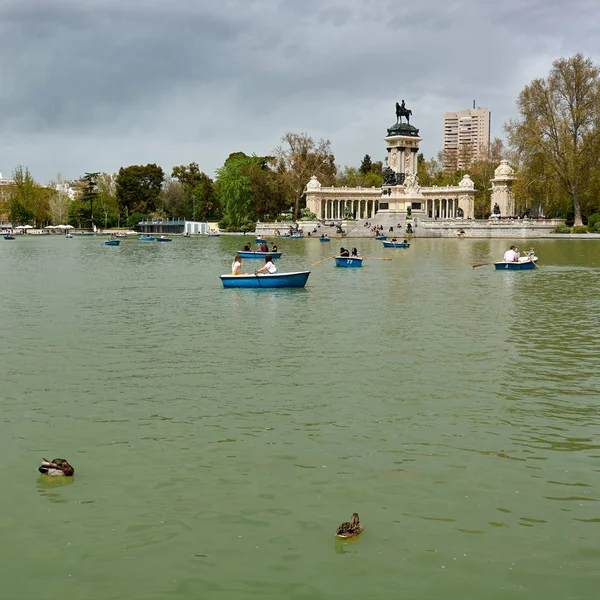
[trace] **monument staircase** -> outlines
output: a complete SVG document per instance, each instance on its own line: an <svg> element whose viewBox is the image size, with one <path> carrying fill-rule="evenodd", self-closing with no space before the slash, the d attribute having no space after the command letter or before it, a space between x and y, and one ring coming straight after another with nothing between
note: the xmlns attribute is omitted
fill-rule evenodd
<svg viewBox="0 0 600 600"><path fill-rule="evenodd" d="M344 224L345 233L346 237L365 238L372 238L375 234L371 231L372 227L379 226L384 228L378 232L378 235L385 235L389 237L400 236L406 235L406 213L377 213L374 218L368 219L362 219L354 221L346 221ZM393 227L393 231L389 230Z"/></svg>

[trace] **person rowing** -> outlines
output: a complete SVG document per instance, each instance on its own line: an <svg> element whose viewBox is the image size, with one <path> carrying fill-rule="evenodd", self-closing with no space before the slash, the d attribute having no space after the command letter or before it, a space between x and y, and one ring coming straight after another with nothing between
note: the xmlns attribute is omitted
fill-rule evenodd
<svg viewBox="0 0 600 600"><path fill-rule="evenodd" d="M519 258L519 254L518 254L516 246L512 245L511 245L509 249L504 254L503 260L508 263L517 262L518 262Z"/></svg>
<svg viewBox="0 0 600 600"><path fill-rule="evenodd" d="M278 273L278 270L274 263L273 263L271 254L267 254L265 258L265 265L261 268L256 271L256 273L274 274Z"/></svg>

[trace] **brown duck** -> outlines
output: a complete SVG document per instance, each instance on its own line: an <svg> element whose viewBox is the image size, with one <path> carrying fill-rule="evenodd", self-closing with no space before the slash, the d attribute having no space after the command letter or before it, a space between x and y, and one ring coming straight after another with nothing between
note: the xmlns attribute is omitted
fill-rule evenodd
<svg viewBox="0 0 600 600"><path fill-rule="evenodd" d="M348 538L358 536L363 530L363 526L360 522L358 513L353 513L351 521L342 523L337 529L336 536L340 538Z"/></svg>
<svg viewBox="0 0 600 600"><path fill-rule="evenodd" d="M55 458L51 462L44 458L42 464L38 469L38 471L49 476L74 476L74 468L69 464L67 460L59 458Z"/></svg>

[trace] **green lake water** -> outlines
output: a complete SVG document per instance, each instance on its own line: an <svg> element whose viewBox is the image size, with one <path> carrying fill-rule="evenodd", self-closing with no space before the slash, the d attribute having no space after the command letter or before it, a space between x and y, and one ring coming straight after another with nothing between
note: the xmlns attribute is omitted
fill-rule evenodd
<svg viewBox="0 0 600 600"><path fill-rule="evenodd" d="M532 272L494 272L492 265L475 269L470 265L499 258L511 241L415 239L409 249L385 249L375 240L344 240L371 257L393 257L393 261L365 260L363 269L337 269L331 260L314 267L305 290L224 290L217 276L229 272L233 254L248 238L175 239L171 244L144 244L130 237L118 247L105 247L100 238L26 237L0 242L0 532L1 598L9 600L298 599L590 599L599 597L600 521L600 242L591 240L537 240L540 269ZM339 241L279 240L280 270L300 270L336 252ZM35 471L42 458L66 457L76 469L75 478L47 481ZM335 528L355 511L361 516L365 532L355 541L335 541ZM261 262L245 260L243 269L252 269Z"/></svg>

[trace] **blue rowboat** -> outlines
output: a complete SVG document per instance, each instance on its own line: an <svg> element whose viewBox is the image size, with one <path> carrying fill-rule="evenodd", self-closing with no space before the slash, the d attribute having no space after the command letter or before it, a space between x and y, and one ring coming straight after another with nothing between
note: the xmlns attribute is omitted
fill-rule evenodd
<svg viewBox="0 0 600 600"><path fill-rule="evenodd" d="M352 256L347 257L343 256L335 256L335 260L336 266L340 267L357 268L361 267L363 259L362 257Z"/></svg>
<svg viewBox="0 0 600 600"><path fill-rule="evenodd" d="M410 247L410 243L406 243L392 242L383 241L383 246L386 248L408 248Z"/></svg>
<svg viewBox="0 0 600 600"><path fill-rule="evenodd" d="M536 263L539 258L534 256L531 260L529 257L521 257L518 262L514 262L496 261L494 264L496 270L532 270L536 268Z"/></svg>
<svg viewBox="0 0 600 600"><path fill-rule="evenodd" d="M294 234L290 236L290 238L295 239L302 239L304 236L301 234Z"/></svg>
<svg viewBox="0 0 600 600"><path fill-rule="evenodd" d="M109 246L119 246L120 244L120 240L106 240L105 242L104 240L104 245Z"/></svg>
<svg viewBox="0 0 600 600"><path fill-rule="evenodd" d="M375 239L376 240L382 241L387 239L387 236L383 235L379 235L381 236L376 236Z"/></svg>
<svg viewBox="0 0 600 600"><path fill-rule="evenodd" d="M266 239L257 237L254 242L259 244L262 243L267 243L267 241Z"/></svg>
<svg viewBox="0 0 600 600"><path fill-rule="evenodd" d="M207 236L212 237L219 237L220 235L220 233L208 233Z"/></svg>
<svg viewBox="0 0 600 600"><path fill-rule="evenodd" d="M4 235L4 239L7 240L15 240L15 237L7 234L8 235Z"/></svg>
<svg viewBox="0 0 600 600"><path fill-rule="evenodd" d="M283 252L265 252L241 251L237 251L241 258L264 258L269 254L273 259L280 258Z"/></svg>
<svg viewBox="0 0 600 600"><path fill-rule="evenodd" d="M172 238L162 237L156 239L157 242L171 242L172 240Z"/></svg>
<svg viewBox="0 0 600 600"><path fill-rule="evenodd" d="M320 240L320 242L329 242L331 241L330 238L325 237L321 237Z"/></svg>
<svg viewBox="0 0 600 600"><path fill-rule="evenodd" d="M303 271L301 272L295 272L271 274L228 275L221 275L220 277L224 288L304 288L311 271Z"/></svg>
<svg viewBox="0 0 600 600"><path fill-rule="evenodd" d="M291 236L288 234L281 234L276 237L280 238L288 238Z"/></svg>
<svg viewBox="0 0 600 600"><path fill-rule="evenodd" d="M152 236L141 236L139 239L139 241L144 242L151 242L155 241L155 238Z"/></svg>

